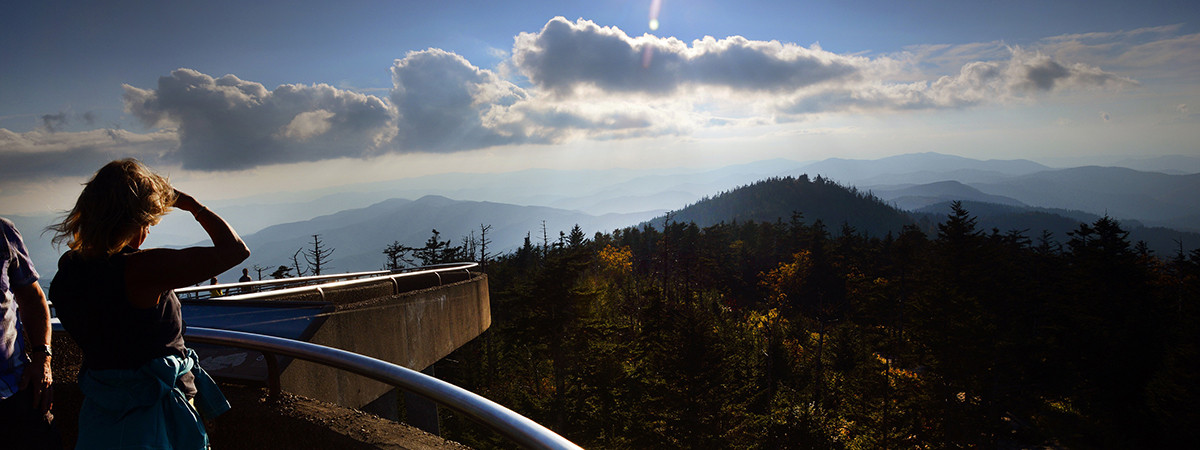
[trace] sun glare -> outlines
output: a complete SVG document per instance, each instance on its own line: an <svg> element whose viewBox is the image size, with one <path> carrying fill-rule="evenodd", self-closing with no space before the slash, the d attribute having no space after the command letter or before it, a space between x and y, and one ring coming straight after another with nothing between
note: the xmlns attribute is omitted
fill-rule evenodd
<svg viewBox="0 0 1200 450"><path fill-rule="evenodd" d="M656 31L659 27L659 22L657 18L661 9L662 4L662 0L652 0L650 5L649 14L649 27L651 31Z"/></svg>

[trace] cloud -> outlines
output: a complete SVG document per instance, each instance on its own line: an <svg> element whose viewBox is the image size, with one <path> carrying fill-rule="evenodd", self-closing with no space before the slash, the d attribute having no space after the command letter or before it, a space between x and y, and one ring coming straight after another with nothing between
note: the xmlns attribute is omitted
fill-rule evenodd
<svg viewBox="0 0 1200 450"><path fill-rule="evenodd" d="M66 125L67 121L67 117L66 113L61 112L56 114L50 114L42 115L41 118L43 122L43 127L48 131L53 133L58 131Z"/></svg>
<svg viewBox="0 0 1200 450"><path fill-rule="evenodd" d="M677 124L682 118L668 107L646 102L631 103L623 100L558 98L545 90L528 91L505 79L495 72L474 66L460 55L438 49L411 52L392 66L394 88L389 100L397 112L398 128L394 144L397 151L448 152L518 144L548 144L561 142L576 136L600 139L627 138L679 133L685 128Z"/></svg>
<svg viewBox="0 0 1200 450"><path fill-rule="evenodd" d="M284 138L299 142L302 142L314 137L321 135L329 131L333 125L331 121L336 115L334 112L323 110L304 112L296 115L290 123L281 130L280 135Z"/></svg>
<svg viewBox="0 0 1200 450"><path fill-rule="evenodd" d="M1151 61L1159 55L1177 55L1192 38L1176 36L1177 28L1051 38L1025 49L1000 42L912 47L901 53L875 56L835 54L818 47L740 37L704 38L687 43L675 38L646 35L633 38L618 28L555 17L540 30L516 35L510 58L492 69L478 67L458 54L441 49L413 50L391 64L392 88L383 96L325 85L284 84L273 89L231 74L217 77L184 68L173 71L150 89L124 85L125 110L152 130L142 135L113 129L67 134L70 113L44 114L40 131L20 134L0 129L0 161L31 173L48 173L54 164L64 164L72 174L112 157L134 155L196 171L231 171L269 165L346 158L364 159L391 153L442 153L527 144L556 144L578 139L601 140L688 134L708 128L732 128L803 121L820 114L867 113L966 108L981 104L1031 101L1063 91L1098 89L1118 90L1139 86L1136 80L1104 69L1093 61ZM90 125L98 119L90 111L80 118Z"/></svg>
<svg viewBox="0 0 1200 450"><path fill-rule="evenodd" d="M1177 119L1182 121L1186 121L1194 119L1198 116L1190 112L1189 105L1181 103L1177 105L1175 109L1178 113Z"/></svg>
<svg viewBox="0 0 1200 450"><path fill-rule="evenodd" d="M903 52L877 57L874 61L878 64L884 61L894 61L894 70L880 76L907 82L935 79L944 74L956 72L963 66L973 62L1003 60L1011 57L1012 48L1001 41L949 45L945 44L932 44L908 46Z"/></svg>
<svg viewBox="0 0 1200 450"><path fill-rule="evenodd" d="M208 171L247 169L261 165L313 161L343 157L363 158L376 154L395 134L394 115L383 99L319 84L310 86L289 84L268 91L262 84L242 80L231 74L217 78L189 69L179 69L159 79L157 89L147 90L126 85L124 97L126 110L150 127L177 126L180 145L169 157L178 160L185 169Z"/></svg>
<svg viewBox="0 0 1200 450"><path fill-rule="evenodd" d="M501 79L493 72L477 68L459 55L438 49L410 53L404 58L396 61L391 69L394 87L390 98L399 118L396 145L402 151L454 151L509 144L529 140L519 128L502 119L507 108L528 97L525 91L514 84ZM494 117L485 124L485 118L488 114Z"/></svg>
<svg viewBox="0 0 1200 450"><path fill-rule="evenodd" d="M956 74L943 76L932 82L895 83L880 79L846 85L831 89L801 91L779 104L781 111L794 114L806 114L848 111L856 112L962 108L990 102L1002 102L1031 97L1054 91L1081 89L1122 89L1139 86L1137 81L1082 64L1063 64L1037 52L1030 52L1017 47L1009 48L1009 60L968 62ZM888 68L875 73L883 73L894 69Z"/></svg>
<svg viewBox="0 0 1200 450"><path fill-rule="evenodd" d="M323 85L283 85L270 91L261 84L229 75L217 78L189 69L179 69L159 79L156 90L124 86L126 110L148 127L170 127L178 133L179 146L163 155L163 161L180 163L185 169L207 171L242 170L264 165L343 158L366 158L388 153L425 152L451 152L517 144L548 144L580 135L595 138L618 138L678 132L682 129L665 123L670 114L652 106L621 103L554 101L545 92L531 93L490 70L478 68L459 55L438 49L410 52L391 66L393 87L386 99Z"/></svg>
<svg viewBox="0 0 1200 450"><path fill-rule="evenodd" d="M834 54L816 46L806 47L775 41L756 41L737 36L720 39L706 37L687 44L677 39L645 35L635 38L614 27L603 27L583 19L572 22L557 16L536 33L521 33L515 40L512 63L538 90L549 91L561 98L596 98L621 95L633 102L665 97L700 96L718 105L755 104L755 114L810 114L844 112L881 112L920 109L961 108L988 102L1001 102L1071 89L1120 89L1139 85L1136 81L1085 64L1061 62L1043 53L995 42L954 46L925 46L900 54L873 58ZM955 74L929 79L923 73L930 67L940 67L968 58L982 59L962 61Z"/></svg>
<svg viewBox="0 0 1200 450"><path fill-rule="evenodd" d="M517 68L538 87L565 94L590 85L607 92L668 95L690 86L712 86L744 91L776 92L793 90L817 84L854 78L866 60L827 52L817 47L809 48L772 41L754 41L738 36L718 40L710 37L694 41L691 46L675 38L661 38L648 35L632 38L616 27L602 27L588 20L580 19L573 23L556 16L537 33L522 33L514 40L513 61Z"/></svg>
<svg viewBox="0 0 1200 450"><path fill-rule="evenodd" d="M1095 66L1101 66L1145 77L1159 79L1181 79L1190 84L1194 79L1195 73L1200 70L1200 53L1195 50L1200 47L1200 33L1180 35L1181 24L1117 31L1062 35L1045 38L1035 44L1034 48L1059 60L1068 60Z"/></svg>
<svg viewBox="0 0 1200 450"><path fill-rule="evenodd" d="M150 164L160 163L164 154L179 145L173 130L162 130L145 134L139 134L117 129L102 129L79 132L52 132L40 129L18 134L6 129L0 129L0 166L4 167L4 177L0 177L0 184L38 179L48 177L89 175L111 160L126 157L136 157Z"/></svg>
<svg viewBox="0 0 1200 450"><path fill-rule="evenodd" d="M95 124L98 119L98 115L91 111L80 114L73 114L66 112L60 112L53 114L45 114L40 116L43 129L49 132L53 133L62 131L70 124L72 115L77 119L81 119L85 124L90 126Z"/></svg>
<svg viewBox="0 0 1200 450"><path fill-rule="evenodd" d="M1016 47L1013 51L1013 57L1008 64L1008 76L1010 85L1014 88L1029 91L1048 91L1058 88L1126 88L1140 85L1136 81L1107 72L1095 67L1077 63L1066 66L1041 53L1031 53Z"/></svg>

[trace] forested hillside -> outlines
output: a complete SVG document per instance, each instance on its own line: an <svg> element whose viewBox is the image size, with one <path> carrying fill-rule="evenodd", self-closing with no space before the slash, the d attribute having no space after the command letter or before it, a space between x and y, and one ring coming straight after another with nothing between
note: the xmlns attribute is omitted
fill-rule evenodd
<svg viewBox="0 0 1200 450"><path fill-rule="evenodd" d="M1016 230L1026 234L1035 241L1046 239L1056 243L1063 240L1082 223L1091 223L1099 220L1102 216L1076 211L1019 206L967 201L962 201L961 205L970 211L978 220L979 228L988 232L1008 233ZM1137 221L1120 221L1121 228L1129 232L1129 240L1136 245L1144 244L1146 249L1160 256L1169 256L1179 252L1182 245L1185 250L1200 246L1200 233L1191 232L1159 227L1148 227ZM934 225L951 210L952 202L947 201L909 212L924 230L933 231Z"/></svg>
<svg viewBox="0 0 1200 450"><path fill-rule="evenodd" d="M1061 241L1037 242L1022 233L986 233L958 203L931 236L911 225L894 234L869 235L848 226L833 230L805 219L727 222L705 227L679 220L586 237L578 229L555 240L530 242L517 251L485 263L491 286L493 325L486 333L435 366L438 375L510 407L588 448L906 448L1063 446L1070 448L1192 448L1197 440L1197 305L1200 294L1200 250L1158 257L1137 250L1118 223L1106 217L1078 227ZM444 435L482 448L498 445L493 435L462 420L443 416Z"/></svg>
<svg viewBox="0 0 1200 450"><path fill-rule="evenodd" d="M830 226L841 227L844 223L873 236L882 236L890 232L897 233L906 224L912 222L903 213L889 206L870 194L851 187L844 187L826 178L818 176L811 180L806 174L798 177L771 178L731 190L710 198L705 198L669 215L669 220L686 223L694 223L703 228L722 222L766 222L787 221L795 214L800 214L805 221L812 222L821 221ZM665 219L660 218L654 223L660 226Z"/></svg>

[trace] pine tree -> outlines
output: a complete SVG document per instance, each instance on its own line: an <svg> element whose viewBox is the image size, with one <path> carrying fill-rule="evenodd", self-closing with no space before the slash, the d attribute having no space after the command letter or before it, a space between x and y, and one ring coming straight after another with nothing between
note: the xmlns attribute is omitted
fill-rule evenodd
<svg viewBox="0 0 1200 450"><path fill-rule="evenodd" d="M287 266L281 265L274 271L269 275L275 279L281 279L290 277L290 272L292 268Z"/></svg>
<svg viewBox="0 0 1200 450"><path fill-rule="evenodd" d="M397 241L395 241L384 248L383 253L387 259L385 265L385 270L397 270L407 266L413 265L414 261L412 254L416 249L402 245Z"/></svg>

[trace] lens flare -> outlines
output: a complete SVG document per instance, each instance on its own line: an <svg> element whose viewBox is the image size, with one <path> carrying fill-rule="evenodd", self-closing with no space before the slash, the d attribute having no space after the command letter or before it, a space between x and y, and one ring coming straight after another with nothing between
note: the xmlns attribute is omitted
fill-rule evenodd
<svg viewBox="0 0 1200 450"><path fill-rule="evenodd" d="M650 30L657 30L659 26L658 16L660 12L662 4L662 0L652 0L650 5L649 16L649 26Z"/></svg>
<svg viewBox="0 0 1200 450"><path fill-rule="evenodd" d="M662 0L651 0L649 12L649 28L652 32L659 28L660 24L657 18L661 9ZM647 43L643 49L642 60L642 65L644 69L648 69L652 63L654 51L653 46Z"/></svg>

